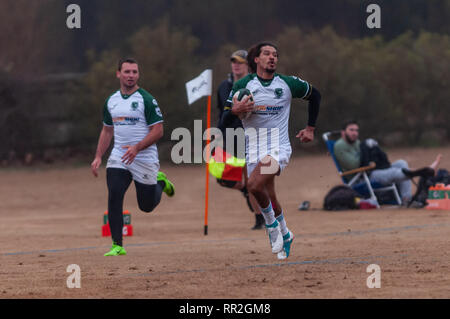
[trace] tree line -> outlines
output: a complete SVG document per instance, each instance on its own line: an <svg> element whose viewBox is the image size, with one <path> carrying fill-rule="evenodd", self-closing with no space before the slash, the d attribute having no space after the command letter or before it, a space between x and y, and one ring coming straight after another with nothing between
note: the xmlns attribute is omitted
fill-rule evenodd
<svg viewBox="0 0 450 319"><path fill-rule="evenodd" d="M192 128L194 119L206 119L205 101L188 106L184 84L206 68L213 68L215 89L229 71L229 54L237 49L246 48L263 39L275 42L280 50L279 72L303 78L318 88L323 96L315 145L321 147L320 132L337 129L345 119L354 118L361 122L362 134L376 138L389 145L440 145L450 139L449 113L450 45L448 23L436 23L449 16L449 1L389 1L379 1L382 9L382 28L378 31L354 26L366 16L364 1L325 1L307 2L263 0L256 5L254 1L207 1L179 1L175 0L153 1L79 1L82 12L82 29L75 31L55 26L65 23L65 1L42 0L36 6L25 0L5 0L0 3L0 24L17 36L7 38L3 32L0 41L10 44L0 54L0 134L3 146L0 151L0 160L6 161L32 154L38 158L52 157L52 151L66 157L76 152L93 153L101 124L101 112L105 100L118 86L114 71L120 56L133 56L139 61L141 69L141 85L157 97L165 119L165 135L160 144L162 156L170 154L170 132L177 127ZM306 123L307 104L303 101L293 101L290 124L291 136ZM398 13L396 27L389 27L391 10ZM213 96L213 124L217 122L216 97ZM294 150L304 147L294 143ZM28 10L19 10L22 4Z"/></svg>

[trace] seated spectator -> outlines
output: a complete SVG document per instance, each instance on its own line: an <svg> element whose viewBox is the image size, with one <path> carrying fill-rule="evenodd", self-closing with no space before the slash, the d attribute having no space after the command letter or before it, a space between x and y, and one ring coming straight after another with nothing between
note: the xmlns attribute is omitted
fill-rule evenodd
<svg viewBox="0 0 450 319"><path fill-rule="evenodd" d="M425 167L417 170L411 170L405 160L401 159L394 162L390 163L386 154L379 147L377 142L372 139L368 139L362 142L359 139L359 124L355 121L348 121L342 126L341 137L335 144L334 149L335 156L344 172L350 170L360 167L368 166L372 161L376 165L374 169L367 172L371 182L377 182L383 185L388 185L395 183L399 191L402 201L406 205L411 201L412 195L412 187L411 178L418 176L433 176L441 159L440 153L436 159L429 167ZM348 177L350 180L353 176Z"/></svg>

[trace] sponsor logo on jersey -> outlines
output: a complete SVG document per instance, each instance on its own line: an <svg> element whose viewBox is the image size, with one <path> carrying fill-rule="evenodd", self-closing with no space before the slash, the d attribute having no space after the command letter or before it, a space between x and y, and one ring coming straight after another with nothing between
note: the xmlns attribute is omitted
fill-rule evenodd
<svg viewBox="0 0 450 319"><path fill-rule="evenodd" d="M156 107L155 110L156 114L161 117L162 117L162 113L159 107Z"/></svg>
<svg viewBox="0 0 450 319"><path fill-rule="evenodd" d="M113 121L114 125L136 125L136 124L139 120L139 118L131 117L115 117L117 118L113 118Z"/></svg>
<svg viewBox="0 0 450 319"><path fill-rule="evenodd" d="M263 105L256 105L253 112L252 111L253 114L266 115L276 115L280 113L284 107L285 106Z"/></svg>
<svg viewBox="0 0 450 319"><path fill-rule="evenodd" d="M158 104L155 98L154 100L153 98L152 103L156 106L158 106Z"/></svg>
<svg viewBox="0 0 450 319"><path fill-rule="evenodd" d="M283 106L279 106L265 105L255 105L255 111L266 112L272 112L276 111L277 112L283 109Z"/></svg>
<svg viewBox="0 0 450 319"><path fill-rule="evenodd" d="M138 102L135 101L131 103L131 109L134 111L136 111L139 105Z"/></svg>

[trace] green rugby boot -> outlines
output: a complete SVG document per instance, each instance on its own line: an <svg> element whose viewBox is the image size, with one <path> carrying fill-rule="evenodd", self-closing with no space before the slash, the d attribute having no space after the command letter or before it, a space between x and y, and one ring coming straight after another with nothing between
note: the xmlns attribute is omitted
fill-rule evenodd
<svg viewBox="0 0 450 319"><path fill-rule="evenodd" d="M121 246L113 244L111 250L107 253L104 254L104 256L113 256L126 255L127 253L125 249Z"/></svg>
<svg viewBox="0 0 450 319"><path fill-rule="evenodd" d="M175 190L173 183L172 183L168 180L166 176L163 172L159 171L157 175L157 181L163 181L165 182L165 186L163 190L166 194L170 197L174 196Z"/></svg>

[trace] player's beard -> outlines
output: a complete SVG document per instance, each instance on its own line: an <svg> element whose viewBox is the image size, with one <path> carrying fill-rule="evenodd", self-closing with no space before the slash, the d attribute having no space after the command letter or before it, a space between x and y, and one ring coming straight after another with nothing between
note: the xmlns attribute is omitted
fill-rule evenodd
<svg viewBox="0 0 450 319"><path fill-rule="evenodd" d="M276 69L276 63L272 62L268 62L267 67L266 65L265 71L266 73L271 74L275 73Z"/></svg>
<svg viewBox="0 0 450 319"><path fill-rule="evenodd" d="M275 73L276 69L276 65L274 63L273 67L269 66L270 65L266 66L265 71L266 73L271 74Z"/></svg>
<svg viewBox="0 0 450 319"><path fill-rule="evenodd" d="M135 81L130 82L133 84L129 84L128 80L127 82L126 80L123 84L123 85L127 90L131 90L132 89L136 86L137 82Z"/></svg>
<svg viewBox="0 0 450 319"><path fill-rule="evenodd" d="M357 138L354 139L356 140L352 140L349 136L348 134L344 133L345 137L345 140L350 144L352 144L356 142Z"/></svg>

